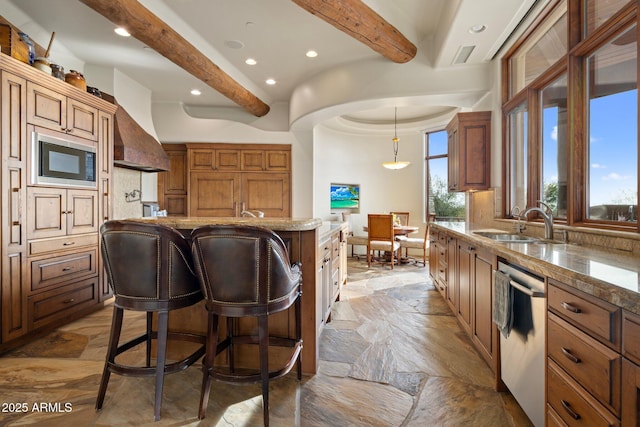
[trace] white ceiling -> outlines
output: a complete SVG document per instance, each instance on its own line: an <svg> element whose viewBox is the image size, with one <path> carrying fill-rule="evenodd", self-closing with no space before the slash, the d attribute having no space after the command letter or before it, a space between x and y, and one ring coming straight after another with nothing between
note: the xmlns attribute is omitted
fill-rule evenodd
<svg viewBox="0 0 640 427"><path fill-rule="evenodd" d="M296 5L290 0L139 0L142 4L174 28L223 70L269 105L288 102L295 88L317 74L348 63L379 57L376 52ZM63 46L84 62L118 69L150 90L153 102L177 102L187 105L217 107L234 107L234 103L133 38L122 38L113 33L114 24L77 0L0 0L2 15L21 29L40 27L46 34L56 31L54 43ZM475 66L490 61L532 5L541 0L363 0L418 47L417 57L424 58L435 69ZM342 119L360 122L393 120L394 107L385 106L346 113ZM398 109L398 121L415 120L450 110L452 105L421 107L417 105ZM466 64L453 65L453 60L461 46L476 46ZM469 33L469 27L479 24L486 25L486 30L479 34ZM315 49L320 55L314 59L306 58L305 51ZM410 67L426 62L417 58L401 66ZM203 94L196 98L189 93L192 88L199 88ZM250 56L259 63L250 67L243 62ZM268 78L274 78L278 83L271 87L264 82ZM35 39L45 48L49 40Z"/></svg>

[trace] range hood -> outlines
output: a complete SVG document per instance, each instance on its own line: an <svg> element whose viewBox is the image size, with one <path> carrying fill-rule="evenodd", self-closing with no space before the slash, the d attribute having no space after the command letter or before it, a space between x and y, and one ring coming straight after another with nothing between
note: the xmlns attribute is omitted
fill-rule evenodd
<svg viewBox="0 0 640 427"><path fill-rule="evenodd" d="M123 107L118 104L114 97L104 93L102 97L118 106L115 114L114 125L114 164L121 167L148 172L159 172L169 170L170 166L169 158L158 141L142 128L126 111Z"/></svg>

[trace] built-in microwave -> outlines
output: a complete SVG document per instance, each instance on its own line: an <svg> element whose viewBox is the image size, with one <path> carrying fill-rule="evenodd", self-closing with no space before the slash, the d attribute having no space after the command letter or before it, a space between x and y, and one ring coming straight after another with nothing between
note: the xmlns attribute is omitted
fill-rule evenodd
<svg viewBox="0 0 640 427"><path fill-rule="evenodd" d="M32 183L37 184L47 184L80 187L97 188L96 178L96 151L95 147L59 138L34 131L32 135Z"/></svg>

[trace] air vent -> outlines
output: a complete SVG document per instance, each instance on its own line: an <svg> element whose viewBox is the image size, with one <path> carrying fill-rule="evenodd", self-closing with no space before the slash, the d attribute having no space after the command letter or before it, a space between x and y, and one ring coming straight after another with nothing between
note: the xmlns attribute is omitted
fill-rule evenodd
<svg viewBox="0 0 640 427"><path fill-rule="evenodd" d="M475 48L475 46L461 46L456 54L454 58L453 64L462 64L466 63L471 54Z"/></svg>

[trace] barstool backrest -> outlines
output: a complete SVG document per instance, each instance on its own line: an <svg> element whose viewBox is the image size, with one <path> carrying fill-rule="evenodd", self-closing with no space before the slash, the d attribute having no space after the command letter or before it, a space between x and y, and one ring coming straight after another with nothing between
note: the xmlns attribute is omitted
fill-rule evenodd
<svg viewBox="0 0 640 427"><path fill-rule="evenodd" d="M286 247L281 238L272 231L261 227L229 225L212 225L198 228L192 231L191 237L195 268L197 273L208 309L217 314L235 316L253 316L283 310L290 306L298 295L301 278L299 266L290 264Z"/></svg>
<svg viewBox="0 0 640 427"><path fill-rule="evenodd" d="M101 226L101 249L107 275L115 296L115 304L121 307L136 310L166 310L185 306L203 299L200 288L194 272L190 247L186 239L176 230L167 226L129 221L108 221Z"/></svg>

